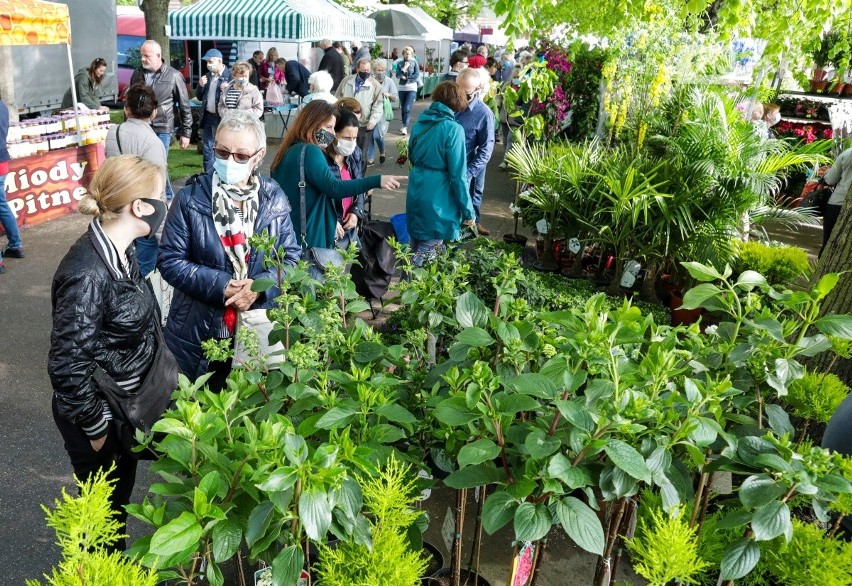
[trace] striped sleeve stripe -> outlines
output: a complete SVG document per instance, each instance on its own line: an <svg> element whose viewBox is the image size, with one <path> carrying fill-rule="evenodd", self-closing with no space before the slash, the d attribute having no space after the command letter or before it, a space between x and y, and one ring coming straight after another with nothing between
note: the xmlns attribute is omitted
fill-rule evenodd
<svg viewBox="0 0 852 586"><path fill-rule="evenodd" d="M108 422L104 417L97 422L90 426L81 426L84 432L88 437L93 438L97 438L105 434L108 426Z"/></svg>

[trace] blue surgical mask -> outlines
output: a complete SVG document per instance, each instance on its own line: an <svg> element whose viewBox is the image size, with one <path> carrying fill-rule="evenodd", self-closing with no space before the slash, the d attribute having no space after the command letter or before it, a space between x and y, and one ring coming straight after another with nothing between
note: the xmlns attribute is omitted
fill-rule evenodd
<svg viewBox="0 0 852 586"><path fill-rule="evenodd" d="M230 157L225 160L214 158L214 171L222 182L229 185L236 185L248 179L252 172L252 168L248 162L244 163L238 163Z"/></svg>

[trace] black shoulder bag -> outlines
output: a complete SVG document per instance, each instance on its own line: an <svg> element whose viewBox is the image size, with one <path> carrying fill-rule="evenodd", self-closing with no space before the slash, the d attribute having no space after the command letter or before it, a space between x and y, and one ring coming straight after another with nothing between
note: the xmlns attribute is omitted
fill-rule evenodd
<svg viewBox="0 0 852 586"><path fill-rule="evenodd" d="M118 383L99 366L94 371L93 378L101 394L110 407L118 441L126 453L138 459L156 459L156 454L149 448L136 453L132 450L139 445L134 437L137 429L149 437L152 433L152 427L170 406L172 394L178 387L179 367L172 353L165 344L160 324L155 320L155 337L157 349L149 371L139 389L134 393L129 393L116 384Z"/></svg>

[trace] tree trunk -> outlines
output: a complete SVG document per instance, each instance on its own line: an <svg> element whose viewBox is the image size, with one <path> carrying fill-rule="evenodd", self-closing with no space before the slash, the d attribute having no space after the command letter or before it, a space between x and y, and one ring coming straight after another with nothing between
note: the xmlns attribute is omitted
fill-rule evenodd
<svg viewBox="0 0 852 586"><path fill-rule="evenodd" d="M812 286L826 274L847 271L852 267L852 238L848 238L852 227L852 197L847 197L831 236L817 265L812 281ZM821 309L822 315L852 313L852 273L842 274L836 287L823 301ZM852 359L838 359L832 368L831 363L835 355L831 352L825 352L807 362L808 367L815 371L827 371L831 366L831 371L848 385L852 385Z"/></svg>
<svg viewBox="0 0 852 586"><path fill-rule="evenodd" d="M147 39L151 39L157 41L160 45L162 49L162 58L164 63L170 65L169 37L166 34L166 26L168 22L168 10L169 0L144 0L140 7L144 14Z"/></svg>

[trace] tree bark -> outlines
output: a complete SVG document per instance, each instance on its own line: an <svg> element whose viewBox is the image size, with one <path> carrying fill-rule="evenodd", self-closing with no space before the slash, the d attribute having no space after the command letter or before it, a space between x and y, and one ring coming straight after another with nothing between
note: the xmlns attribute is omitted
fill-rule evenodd
<svg viewBox="0 0 852 586"><path fill-rule="evenodd" d="M144 14L147 39L151 39L157 41L160 45L162 49L162 56L163 62L170 65L170 55L169 38L166 34L166 26L168 22L168 10L169 0L144 0L140 7Z"/></svg>
<svg viewBox="0 0 852 586"><path fill-rule="evenodd" d="M813 287L825 274L847 272L852 266L852 238L848 238L852 227L852 197L847 197L831 236L817 265L811 284ZM852 313L852 272L842 274L836 287L823 301L821 309L822 315ZM830 370L848 385L852 385L852 360L840 358L831 366L834 356L833 352L824 352L806 363L812 371L823 372Z"/></svg>

